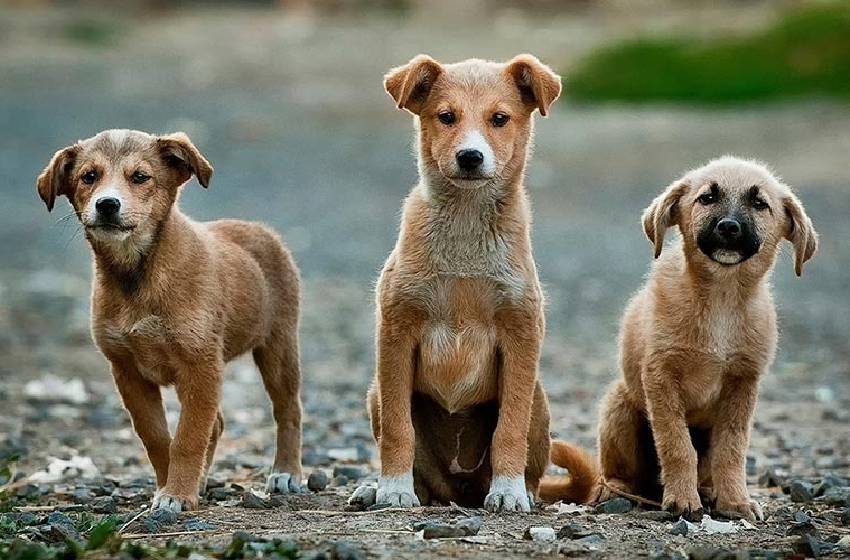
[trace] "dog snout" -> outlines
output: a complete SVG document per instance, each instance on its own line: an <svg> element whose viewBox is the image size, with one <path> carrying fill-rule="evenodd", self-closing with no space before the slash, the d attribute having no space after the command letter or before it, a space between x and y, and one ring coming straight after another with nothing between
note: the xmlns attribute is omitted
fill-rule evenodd
<svg viewBox="0 0 850 560"><path fill-rule="evenodd" d="M95 207L98 214L104 217L112 217L119 213L121 206L120 199L113 197L103 197L96 200Z"/></svg>
<svg viewBox="0 0 850 560"><path fill-rule="evenodd" d="M464 149L457 152L456 158L459 168L465 171L474 171L480 167L484 160L484 156L481 151L474 149Z"/></svg>
<svg viewBox="0 0 850 560"><path fill-rule="evenodd" d="M717 234L725 239L732 240L740 238L742 234L742 227L740 222L733 218L722 218L716 225L715 230Z"/></svg>

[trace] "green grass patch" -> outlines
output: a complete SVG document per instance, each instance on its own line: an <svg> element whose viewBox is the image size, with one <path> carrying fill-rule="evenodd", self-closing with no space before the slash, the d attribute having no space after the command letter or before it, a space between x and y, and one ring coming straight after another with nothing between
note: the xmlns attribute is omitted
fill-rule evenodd
<svg viewBox="0 0 850 560"><path fill-rule="evenodd" d="M115 22L95 17L84 17L68 23L64 28L64 34L67 39L73 43L88 47L104 47L112 45L116 43L118 32Z"/></svg>
<svg viewBox="0 0 850 560"><path fill-rule="evenodd" d="M711 104L727 104L751 101L814 96L850 99L850 2L842 1L810 5L788 12L774 25L760 32L745 37L719 37L713 40L695 42L687 38L641 38L603 48L587 57L567 79L568 88L574 98L585 101L656 102L673 102Z"/></svg>

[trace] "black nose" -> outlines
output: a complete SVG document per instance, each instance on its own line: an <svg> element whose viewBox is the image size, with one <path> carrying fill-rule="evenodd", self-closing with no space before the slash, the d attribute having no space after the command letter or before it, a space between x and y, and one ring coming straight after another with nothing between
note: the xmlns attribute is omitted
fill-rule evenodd
<svg viewBox="0 0 850 560"><path fill-rule="evenodd" d="M473 149L465 149L457 152L456 157L459 166L462 170L469 171L474 170L482 164L484 159L483 155L480 151Z"/></svg>
<svg viewBox="0 0 850 560"><path fill-rule="evenodd" d="M741 225L737 220L730 218L722 218L717 224L715 230L721 236L728 239L736 239L741 236Z"/></svg>
<svg viewBox="0 0 850 560"><path fill-rule="evenodd" d="M111 197L105 197L97 200L95 206L98 213L104 216L114 216L120 209L121 203L117 198Z"/></svg>

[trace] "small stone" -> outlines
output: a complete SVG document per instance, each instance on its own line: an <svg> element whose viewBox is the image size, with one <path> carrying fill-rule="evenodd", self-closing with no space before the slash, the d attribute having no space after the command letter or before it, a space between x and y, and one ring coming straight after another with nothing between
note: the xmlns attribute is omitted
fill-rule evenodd
<svg viewBox="0 0 850 560"><path fill-rule="evenodd" d="M223 480L212 477L208 477L207 480L206 488L208 491L213 489L224 488L226 482Z"/></svg>
<svg viewBox="0 0 850 560"><path fill-rule="evenodd" d="M332 486L337 487L343 487L347 485L349 481L348 477L341 475L334 477L331 483Z"/></svg>
<svg viewBox="0 0 850 560"><path fill-rule="evenodd" d="M526 540L531 540L537 542L545 542L554 541L556 538L556 533L554 529L550 527L527 527L522 537Z"/></svg>
<svg viewBox="0 0 850 560"><path fill-rule="evenodd" d="M850 487L843 486L841 487L834 487L830 488L824 492L823 497L826 503L833 506L850 506Z"/></svg>
<svg viewBox="0 0 850 560"><path fill-rule="evenodd" d="M625 498L621 497L617 497L599 504L595 507L594 511L598 513L619 514L626 513L632 510L633 506L632 502Z"/></svg>
<svg viewBox="0 0 850 560"><path fill-rule="evenodd" d="M59 512L51 512L47 518L47 525L41 526L45 528L42 532L46 538L52 542L80 541L81 537L75 526L74 522L66 514Z"/></svg>
<svg viewBox="0 0 850 560"><path fill-rule="evenodd" d="M332 560L366 560L366 555L360 547L356 544L344 541L337 541L332 547L330 551Z"/></svg>
<svg viewBox="0 0 850 560"><path fill-rule="evenodd" d="M573 541L577 544L588 546L592 546L601 543L606 538L600 533L591 533L583 537Z"/></svg>
<svg viewBox="0 0 850 560"><path fill-rule="evenodd" d="M91 501L90 507L94 513L105 514L109 514L116 513L117 507L114 499L110 496L100 496Z"/></svg>
<svg viewBox="0 0 850 560"><path fill-rule="evenodd" d="M670 530L670 534L676 535L680 535L684 536L688 534L689 529L687 520L681 519L673 524Z"/></svg>
<svg viewBox="0 0 850 560"><path fill-rule="evenodd" d="M217 525L201 519L194 518L186 521L184 526L186 530L191 531L206 531L218 529Z"/></svg>
<svg viewBox="0 0 850 560"><path fill-rule="evenodd" d="M840 522L844 525L850 525L850 507L846 508L845 508L841 514L840 518Z"/></svg>
<svg viewBox="0 0 850 560"><path fill-rule="evenodd" d="M791 501L798 503L803 503L813 501L814 496L813 486L805 481L796 480L791 482L789 491Z"/></svg>
<svg viewBox="0 0 850 560"><path fill-rule="evenodd" d="M156 508L148 514L147 518L161 525L170 525L177 522L178 518L178 514L173 510L165 508Z"/></svg>
<svg viewBox="0 0 850 560"><path fill-rule="evenodd" d="M253 492L249 490L244 492L241 497L241 501L239 505L246 508L255 509L268 509L270 506L265 500Z"/></svg>
<svg viewBox="0 0 850 560"><path fill-rule="evenodd" d="M806 521L808 522L794 523L786 530L786 536L796 536L811 535L819 539L819 533L815 525L810 521Z"/></svg>
<svg viewBox="0 0 850 560"><path fill-rule="evenodd" d="M343 476L351 480L357 481L365 476L365 472L361 467L346 465L336 465L333 470L333 477Z"/></svg>
<svg viewBox="0 0 850 560"><path fill-rule="evenodd" d="M206 494L208 498L214 501L224 501L232 498L237 492L231 487L216 487L209 489Z"/></svg>
<svg viewBox="0 0 850 560"><path fill-rule="evenodd" d="M482 524L482 517L474 516L470 517L459 518L451 522L445 522L438 520L428 520L413 524L414 531L422 531L424 539L453 538L476 535L480 529Z"/></svg>
<svg viewBox="0 0 850 560"><path fill-rule="evenodd" d="M312 471L308 478L307 485L311 491L318 492L324 490L328 486L329 480L327 474L320 469Z"/></svg>
<svg viewBox="0 0 850 560"><path fill-rule="evenodd" d="M576 523L569 523L559 529L557 533L557 539L571 539L582 538L576 535L583 534L584 528L580 525Z"/></svg>
<svg viewBox="0 0 850 560"><path fill-rule="evenodd" d="M792 544L794 551L803 554L807 557L812 557L817 558L831 550L832 546L828 543L822 542L812 535L802 535L799 540Z"/></svg>
<svg viewBox="0 0 850 560"><path fill-rule="evenodd" d="M810 522L811 518L809 514L802 510L794 512L792 518L795 523L803 523Z"/></svg>
<svg viewBox="0 0 850 560"><path fill-rule="evenodd" d="M822 478L822 480L815 486L814 491L816 497L824 495L829 489L836 487L844 487L848 486L848 481L842 478L832 474L828 474Z"/></svg>

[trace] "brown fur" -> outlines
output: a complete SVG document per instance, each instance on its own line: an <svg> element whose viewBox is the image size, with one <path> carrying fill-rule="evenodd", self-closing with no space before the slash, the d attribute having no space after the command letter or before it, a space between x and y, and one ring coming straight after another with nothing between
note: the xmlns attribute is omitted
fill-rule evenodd
<svg viewBox="0 0 850 560"><path fill-rule="evenodd" d="M385 87L397 104L417 116L420 180L404 204L400 237L381 274L377 289L377 373L367 401L381 460L378 500L397 505L450 501L479 507L484 500L490 509L528 509L526 491L534 495L548 457L548 404L536 373L544 332L543 299L531 251L529 204L522 181L532 135L534 109L544 114L560 92L560 79L533 57L525 55L503 64L472 60L445 66L422 54L386 75ZM493 153L492 175L474 184L459 180L453 167L456 151L470 134L480 134ZM521 504L491 488L493 478L525 479ZM413 472L416 496L384 488L384 480ZM511 116L506 126L496 127L489 122L496 111ZM453 111L458 120L448 126L437 118L442 111Z"/></svg>
<svg viewBox="0 0 850 560"><path fill-rule="evenodd" d="M92 330L96 344L110 362L115 383L156 473L158 492L154 504L179 510L196 508L224 421L220 411L222 375L226 361L251 350L273 404L278 433L274 472L288 473L300 481L301 407L299 393L300 375L298 344L299 275L294 262L276 234L260 224L228 220L205 223L194 222L179 210L176 203L181 185L193 175L206 187L213 169L183 133L157 137L135 131L106 131L58 152L38 179L38 192L50 210L57 196L66 195L84 228L94 256L95 270L92 292ZM159 387L174 384L182 409L174 439L169 434ZM120 225L100 226L93 202L108 192L121 200ZM86 172L94 172L97 178L91 186L82 181ZM135 171L149 177L141 183L134 182Z"/></svg>
<svg viewBox="0 0 850 560"><path fill-rule="evenodd" d="M622 324L620 344L623 378L612 385L601 406L598 442L602 474L609 486L662 501L664 509L697 516L702 509L699 489L704 489L716 510L753 518L761 516L759 505L750 500L746 486L745 461L753 412L757 401L758 381L772 364L777 342L776 316L768 278L782 239L790 240L795 250L795 270L798 274L817 250L817 235L798 198L761 164L725 157L686 174L658 197L643 214L644 229L659 257L645 285L629 303ZM759 251L739 264L719 264L700 250L698 239L705 226L730 211L749 220L762 241ZM661 254L666 228L677 226L683 236L679 246ZM712 189L712 183L721 195L720 202L706 205L697 199ZM746 198L753 187L769 208L759 210ZM612 492L600 486L597 499L606 499Z"/></svg>

